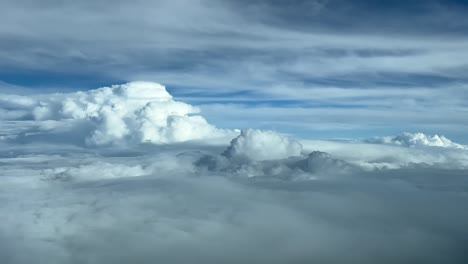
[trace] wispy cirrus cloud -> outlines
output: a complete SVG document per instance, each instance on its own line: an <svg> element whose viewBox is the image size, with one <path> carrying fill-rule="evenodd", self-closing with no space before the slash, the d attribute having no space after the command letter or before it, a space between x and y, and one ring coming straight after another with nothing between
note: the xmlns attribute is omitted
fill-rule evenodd
<svg viewBox="0 0 468 264"><path fill-rule="evenodd" d="M383 105L398 115L409 108L422 116L433 115L433 107L448 117L466 112L465 100L468 81L467 71L468 41L465 34L468 24L463 12L468 8L462 1L417 1L409 3L376 3L372 1L296 1L292 3L277 1L186 1L139 1L132 3L121 1L83 1L79 3L52 1L44 1L39 5L33 1L6 1L2 2L0 33L0 80L11 84L53 89L75 88L90 89L111 84L137 80L157 81L166 85L176 97L183 97L198 105L201 100L205 103L246 103L255 112L254 106L266 103L278 106L278 100L285 100L306 107L320 103L335 111L344 105L358 107L372 115L379 114ZM451 134L453 129L445 132L459 138L462 133ZM354 126L366 126L357 122ZM342 136L350 135L345 131Z"/></svg>

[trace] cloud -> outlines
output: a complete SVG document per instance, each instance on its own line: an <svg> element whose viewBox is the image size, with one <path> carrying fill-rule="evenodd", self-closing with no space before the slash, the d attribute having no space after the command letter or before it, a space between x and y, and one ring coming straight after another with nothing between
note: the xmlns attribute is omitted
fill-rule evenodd
<svg viewBox="0 0 468 264"><path fill-rule="evenodd" d="M327 153L318 151L314 151L307 155L293 156L286 159L265 160L259 161L244 159L243 160L226 158L224 155L205 155L193 163L201 174L207 171L212 172L219 173L227 177L254 178L266 178L290 181L297 181L321 179L340 177L363 171L363 169L347 162L333 157Z"/></svg>
<svg viewBox="0 0 468 264"><path fill-rule="evenodd" d="M317 262L342 263L351 258L362 263L375 263L375 258L384 263L400 263L417 261L427 263L465 263L467 258L464 248L467 235L468 214L464 208L468 183L465 170L413 166L399 169L362 170L335 156L320 152L273 160L243 160L229 159L222 154L229 146L212 146L201 144L182 143L159 146L149 144L91 149L50 143L21 145L3 142L0 149L0 176L2 180L0 187L0 255L10 264L37 262L57 263L126 263L130 262L157 263L236 263L243 262L268 263L306 263ZM194 160L205 155L226 159L230 166L213 170L204 170L200 167L191 168ZM392 156L397 154L388 150L392 148L412 154L415 148L387 145L367 144L377 151ZM338 153L353 152L359 158L358 151L366 151L370 155L376 155L358 143L348 143L348 147L341 144ZM263 173L262 177L239 177L243 171L231 171L225 168L234 168L235 164L244 169ZM43 171L58 173L62 178L45 178ZM313 142L316 149L323 148L318 142ZM337 146L328 141L327 146L331 149ZM462 151L457 149L434 148L450 151ZM258 133L263 137L271 133Z"/></svg>
<svg viewBox="0 0 468 264"><path fill-rule="evenodd" d="M263 160L281 159L293 156L297 156L301 154L302 146L299 142L289 139L286 137L272 131L265 131L250 129L242 130L240 135L231 141L230 145L223 154L230 159L249 159L258 161Z"/></svg>
<svg viewBox="0 0 468 264"><path fill-rule="evenodd" d="M453 142L444 136L434 135L426 135L422 133L411 133L405 132L396 136L379 137L368 139L367 138L366 142L373 143L388 144L392 144L410 147L419 146L425 146L438 147L449 148L468 149L468 147L457 143Z"/></svg>
<svg viewBox="0 0 468 264"><path fill-rule="evenodd" d="M297 141L288 138L272 131L265 131L249 129L242 130L240 135L231 141L230 145L220 154L204 154L200 152L193 153L184 153L180 156L190 157L191 162L195 166L195 170L202 174L208 171L222 174L228 177L254 178L263 177L290 180L309 180L321 177L331 177L347 175L361 171L362 169L345 161L333 157L327 153L318 151L314 151L307 155L303 155L302 150L302 145Z"/></svg>
<svg viewBox="0 0 468 264"><path fill-rule="evenodd" d="M131 166L120 164L101 162L94 162L96 163L78 165L78 167L66 167L50 169L42 171L41 174L43 176L42 180L50 180L73 181L81 181L92 180L94 181L102 179L109 179L123 177L133 177L147 175L150 171L146 170L139 165Z"/></svg>
<svg viewBox="0 0 468 264"><path fill-rule="evenodd" d="M162 85L149 82L132 82L130 83L81 92L69 93L61 93L29 96L5 95L0 103L0 110L6 113L1 118L12 121L19 121L36 122L36 131L23 132L21 136L25 140L33 134L45 134L43 138L57 132L63 133L57 136L72 138L79 137L89 145L99 145L118 144L128 142L147 142L159 144L228 136L234 135L234 132L220 130L211 125L202 117L198 115L199 111L196 107L181 102L175 101Z"/></svg>
<svg viewBox="0 0 468 264"><path fill-rule="evenodd" d="M425 167L429 167L449 169L459 169L463 170L468 168L468 153L465 149L453 148L432 147L417 145L410 147L392 144L381 144L369 143L356 140L301 140L305 152L317 150L329 153L334 157L338 159L344 160L367 170L384 169L398 169L407 168L415 165Z"/></svg>

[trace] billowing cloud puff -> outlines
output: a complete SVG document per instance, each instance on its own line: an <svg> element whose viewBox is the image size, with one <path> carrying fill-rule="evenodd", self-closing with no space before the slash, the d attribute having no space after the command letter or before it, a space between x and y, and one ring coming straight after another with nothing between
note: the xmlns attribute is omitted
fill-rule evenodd
<svg viewBox="0 0 468 264"><path fill-rule="evenodd" d="M18 121L33 120L40 124L45 121L60 121L51 132L56 132L60 127L63 131L65 124L70 126L70 132L81 131L76 136L81 137L85 136L85 140L88 145L101 145L131 141L132 142L168 143L224 136L230 132L218 129L211 125L202 117L198 115L199 109L188 104L175 101L162 85L150 82L131 82L125 84L91 90L65 94L41 95L32 97L20 96L6 96L0 103L0 111L5 113L3 119L14 120ZM38 125L39 132L43 132L42 126Z"/></svg>
<svg viewBox="0 0 468 264"><path fill-rule="evenodd" d="M308 180L326 177L330 177L346 175L362 171L360 168L342 160L334 158L328 153L318 151L314 151L308 155L294 156L284 159L267 160L257 161L245 159L241 160L237 159L229 159L222 155L206 155L197 160L194 164L198 169L221 173L227 176L231 176L246 177L250 178L254 177L273 178L288 180Z"/></svg>
<svg viewBox="0 0 468 264"><path fill-rule="evenodd" d="M298 141L292 140L273 131L264 131L252 129L245 129L247 130L242 130L240 135L231 141L229 148L223 153L226 157L234 159L266 160L281 159L293 156L297 156L301 154L302 146Z"/></svg>
<svg viewBox="0 0 468 264"><path fill-rule="evenodd" d="M298 168L305 172L313 174L329 174L333 175L340 174L345 174L350 172L354 172L358 171L358 168L342 160L333 157L329 154L324 152L318 151L312 151L305 159L301 159L294 163L294 167Z"/></svg>
<svg viewBox="0 0 468 264"><path fill-rule="evenodd" d="M396 136L380 137L376 137L371 139L367 139L366 142L371 143L387 144L391 144L410 147L415 146L431 146L449 148L468 149L468 147L454 142L444 136L440 135L426 135L422 133L411 133L405 132Z"/></svg>
<svg viewBox="0 0 468 264"><path fill-rule="evenodd" d="M184 153L179 155L194 160L193 163L197 169L206 170L229 175L233 175L243 177L269 177L285 179L295 179L299 180L312 179L323 176L348 174L350 172L356 172L359 168L344 161L335 158L326 152L314 151L306 156L302 154L302 145L298 142L272 131L266 131L248 129L242 130L239 136L232 140L230 144L221 155L204 155L200 152Z"/></svg>

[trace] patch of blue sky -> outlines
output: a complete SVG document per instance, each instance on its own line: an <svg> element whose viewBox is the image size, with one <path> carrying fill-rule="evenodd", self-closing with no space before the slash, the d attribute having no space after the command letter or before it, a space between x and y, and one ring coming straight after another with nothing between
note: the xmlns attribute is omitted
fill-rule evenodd
<svg viewBox="0 0 468 264"><path fill-rule="evenodd" d="M112 84L125 83L126 81L119 79L115 79L111 77L92 74L88 74L80 72L78 73L63 73L44 71L39 71L36 70L32 71L22 71L10 72L0 71L0 81L13 85L24 87L36 90L37 92L46 91L68 91L87 90L105 86Z"/></svg>

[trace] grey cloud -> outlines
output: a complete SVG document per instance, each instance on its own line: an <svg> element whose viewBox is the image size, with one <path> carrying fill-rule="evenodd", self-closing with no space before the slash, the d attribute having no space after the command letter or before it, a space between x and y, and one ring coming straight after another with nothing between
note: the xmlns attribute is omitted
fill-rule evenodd
<svg viewBox="0 0 468 264"><path fill-rule="evenodd" d="M292 29L309 30L330 30L338 32L350 32L354 31L376 33L380 30L389 33L423 34L432 33L437 33L445 35L459 35L466 31L468 25L465 20L461 19L454 21L454 17L462 17L464 12L468 7L463 1L436 1L438 0L404 2L392 1L387 2L367 0L350 1L336 0L296 1L292 2L261 0L257 1L229 1L232 5L245 10L246 16L254 20L259 20L265 23ZM252 14L260 14L256 16Z"/></svg>
<svg viewBox="0 0 468 264"><path fill-rule="evenodd" d="M330 177L306 178L274 178L274 170L266 170L263 177L239 177L234 171L220 170L202 171L191 169L191 162L201 155L217 156L226 146L211 147L204 145L192 146L185 144L154 148L147 146L133 146L124 154L115 148L90 150L76 148L68 149L63 145L27 146L2 146L0 178L2 176L0 216L0 253L12 264L46 260L50 263L152 263L156 262L189 263L196 261L208 263L237 263L242 262L269 263L307 263L314 262L341 263L351 258L362 263L404 263L418 261L429 263L464 263L467 257L463 249L468 235L466 225L468 217L464 208L468 183L465 170L415 166L392 170L349 170L345 177L335 177L346 162L316 151L310 155L291 159L263 161L252 167L260 171L268 167L289 166L308 173L327 172ZM53 179L43 180L42 170L68 168L69 175L82 180L68 181ZM144 175L136 165L147 169ZM294 175L292 169L286 175ZM132 170L122 170L123 166Z"/></svg>
<svg viewBox="0 0 468 264"><path fill-rule="evenodd" d="M463 53L466 40L462 38L452 38L450 42L442 42L428 33L429 41L409 35L395 36L389 46L386 34L368 33L342 35L326 28L327 22L310 32L302 32L295 29L301 24L314 24L313 21L298 21L284 19L292 24L288 27L279 27L273 23L260 23L255 17L304 17L300 13L309 13L316 6L318 10L309 17L314 20L323 21L322 17L329 13L327 6L336 6L351 12L358 7L341 2L327 1L308 1L292 4L264 1L250 4L233 2L191 1L141 1L134 3L121 2L109 4L105 2L52 2L42 5L29 2L7 2L3 5L5 24L0 30L3 37L1 42L5 66L30 70L39 68L69 72L81 71L108 76L125 76L128 80L142 74L160 74L174 69L178 72L188 72L205 79L210 70L221 68L227 71L221 75L228 77L237 70L236 63L228 63L232 60L247 64L255 62L268 68L271 61L284 68L292 62L281 58L295 58L300 64L325 63L329 57L318 54L325 48L346 54L356 52L357 58L363 61L357 65L368 65L367 72L382 63L378 60L395 60L393 70L408 72L404 69L394 68L408 64L399 62L400 51L411 50L417 53L426 52L428 60L437 60L446 53L448 47L457 47L454 52ZM377 50L384 54L399 54L388 58L364 59L368 51ZM245 80L237 80L246 87L257 79L253 73ZM359 20L378 28L378 21ZM342 62L346 64L356 65L356 60L352 58ZM337 73L325 72L318 77L331 77ZM461 60L450 60L451 66L458 67ZM354 15L336 15L343 19L359 17ZM256 15L250 15L249 10L253 6ZM275 14L276 10L285 10L285 14ZM409 56L408 60L418 60L418 56ZM363 10L376 8L365 4ZM168 82L161 80L168 84L177 80L172 77ZM206 72L196 68L208 66ZM462 73L454 76L458 78L464 77ZM310 51L312 56L302 56ZM333 68L321 66L329 71ZM265 54L265 49L271 52ZM273 76L268 76L270 82ZM245 20L246 16L252 19Z"/></svg>

